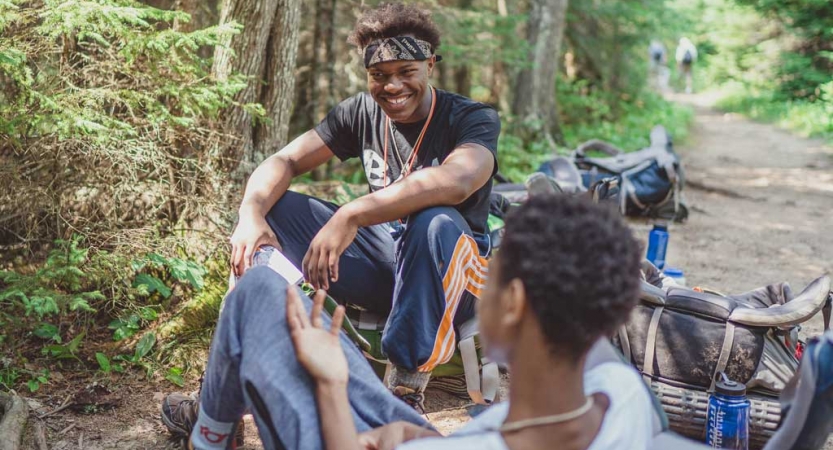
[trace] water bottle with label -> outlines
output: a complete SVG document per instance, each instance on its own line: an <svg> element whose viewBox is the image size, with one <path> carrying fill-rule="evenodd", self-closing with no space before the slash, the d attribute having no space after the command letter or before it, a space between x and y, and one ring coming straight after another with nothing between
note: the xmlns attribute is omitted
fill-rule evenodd
<svg viewBox="0 0 833 450"><path fill-rule="evenodd" d="M655 224L649 235L648 246L646 258L660 270L664 269L666 252L669 238L668 227L664 224Z"/></svg>
<svg viewBox="0 0 833 450"><path fill-rule="evenodd" d="M715 392L710 396L708 405L707 416L706 442L709 447L723 449L748 450L748 424L750 409L750 402L746 395L746 388L744 384L730 380L724 373L719 373L720 378L715 385Z"/></svg>

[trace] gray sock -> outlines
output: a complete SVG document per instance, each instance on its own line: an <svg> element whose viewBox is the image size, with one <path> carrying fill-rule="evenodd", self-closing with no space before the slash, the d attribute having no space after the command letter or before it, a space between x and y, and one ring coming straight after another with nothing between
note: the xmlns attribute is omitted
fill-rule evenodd
<svg viewBox="0 0 833 450"><path fill-rule="evenodd" d="M209 417L205 412L200 404L200 408L197 421L191 434L191 442L196 450L204 450L217 449L222 450L226 449L229 439L234 437L231 435L234 423L229 423L219 422Z"/></svg>
<svg viewBox="0 0 833 450"><path fill-rule="evenodd" d="M424 392L430 378L431 373L423 372L409 371L405 369L392 365L388 383L389 388L394 388L398 386L403 386L412 389L417 392L420 393Z"/></svg>

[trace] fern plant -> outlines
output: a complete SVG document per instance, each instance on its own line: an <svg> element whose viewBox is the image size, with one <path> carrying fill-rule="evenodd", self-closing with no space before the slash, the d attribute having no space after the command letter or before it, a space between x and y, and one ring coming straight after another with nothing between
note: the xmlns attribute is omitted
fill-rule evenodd
<svg viewBox="0 0 833 450"><path fill-rule="evenodd" d="M0 271L0 283L7 285L0 293L0 307L5 303L19 306L27 317L33 317L39 320L64 313L73 312L96 312L90 303L106 299L99 290L86 290L81 287L86 275L83 264L87 261L88 249L79 247L81 238L76 236L70 240L58 240L43 266L31 275L22 274L12 271ZM3 309L10 309L7 304Z"/></svg>

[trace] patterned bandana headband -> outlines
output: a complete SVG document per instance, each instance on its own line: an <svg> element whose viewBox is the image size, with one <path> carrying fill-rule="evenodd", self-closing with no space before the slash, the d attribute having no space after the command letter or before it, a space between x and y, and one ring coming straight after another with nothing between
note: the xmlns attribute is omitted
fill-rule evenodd
<svg viewBox="0 0 833 450"><path fill-rule="evenodd" d="M378 63L392 61L420 61L428 59L432 57L431 45L426 41L407 36L400 36L375 40L364 48L364 60L365 68L369 68ZM441 57L437 54L436 61L440 61Z"/></svg>

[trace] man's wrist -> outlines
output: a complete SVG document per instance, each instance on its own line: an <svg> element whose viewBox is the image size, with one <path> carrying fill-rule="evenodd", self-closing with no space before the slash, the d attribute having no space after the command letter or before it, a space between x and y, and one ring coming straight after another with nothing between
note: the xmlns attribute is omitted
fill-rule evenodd
<svg viewBox="0 0 833 450"><path fill-rule="evenodd" d="M240 217L249 216L254 216L265 217L265 214L263 214L259 205L255 203L243 202L238 210L238 214Z"/></svg>
<svg viewBox="0 0 833 450"><path fill-rule="evenodd" d="M318 395L328 398L334 398L339 396L347 391L348 380L315 379L316 391Z"/></svg>
<svg viewBox="0 0 833 450"><path fill-rule="evenodd" d="M348 225L353 226L357 228L361 226L360 219L361 215L358 207L354 202L349 202L338 209L335 214L339 220Z"/></svg>

